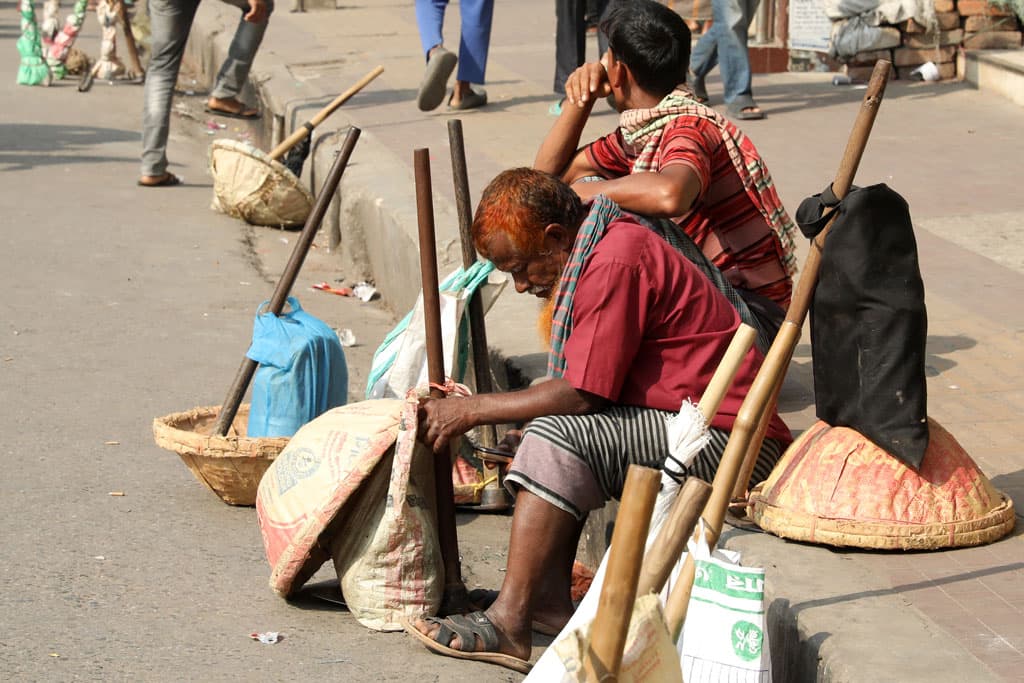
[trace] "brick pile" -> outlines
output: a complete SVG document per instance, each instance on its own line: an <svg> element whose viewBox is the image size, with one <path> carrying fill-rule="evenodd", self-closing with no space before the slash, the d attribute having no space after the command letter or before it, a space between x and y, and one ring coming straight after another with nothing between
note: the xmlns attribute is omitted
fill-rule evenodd
<svg viewBox="0 0 1024 683"><path fill-rule="evenodd" d="M891 60L896 69L896 78L911 79L911 72L929 60L937 65L940 79L945 80L963 78L962 50L991 49L1016 49L1022 46L1021 25L1011 9L992 5L985 0L934 0L936 26L930 28L911 19L896 25L882 25L882 30L890 34L894 43L899 37L899 46L891 49L877 50L859 53L843 69L854 80L869 79L874 63L879 59Z"/></svg>

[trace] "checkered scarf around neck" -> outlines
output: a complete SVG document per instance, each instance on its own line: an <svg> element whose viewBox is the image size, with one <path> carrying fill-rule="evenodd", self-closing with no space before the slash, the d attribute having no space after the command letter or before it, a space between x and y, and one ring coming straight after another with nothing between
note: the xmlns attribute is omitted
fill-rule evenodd
<svg viewBox="0 0 1024 683"><path fill-rule="evenodd" d="M619 218L626 216L659 235L684 257L696 266L727 299L737 311L742 322L759 329L758 324L744 301L724 276L704 255L688 236L673 222L667 219L650 220L623 210L613 201L603 195L598 195L592 200L589 212L579 228L570 255L559 282L552 318L547 374L553 378L563 377L565 368L564 345L572 330L573 299L583 266L606 231L609 224Z"/></svg>
<svg viewBox="0 0 1024 683"><path fill-rule="evenodd" d="M781 203L767 168L749 140L738 128L714 110L697 102L689 90L681 87L670 93L654 108L627 110L620 115L620 126L627 154L636 155L632 173L654 171L656 156L665 127L680 116L690 116L709 120L717 126L732 162L750 199L777 235L782 248L783 262L789 275L795 275L797 268L795 249L796 227Z"/></svg>

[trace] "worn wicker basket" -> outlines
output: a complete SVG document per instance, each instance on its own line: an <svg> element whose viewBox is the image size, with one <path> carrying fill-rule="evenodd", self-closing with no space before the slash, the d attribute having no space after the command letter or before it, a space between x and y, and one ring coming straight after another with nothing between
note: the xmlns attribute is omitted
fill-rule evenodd
<svg viewBox="0 0 1024 683"><path fill-rule="evenodd" d="M295 227L303 224L312 209L314 198L294 174L283 165L250 144L235 140L221 139L211 144L209 160L214 189L214 208L254 225Z"/></svg>
<svg viewBox="0 0 1024 683"><path fill-rule="evenodd" d="M761 528L780 537L821 544L872 549L929 550L980 545L995 541L1013 531L1015 519L1013 500L995 488L951 434L929 418L930 441L920 471L914 471L850 428L829 426L820 420L792 444L767 480L752 489L748 514Z"/></svg>
<svg viewBox="0 0 1024 683"><path fill-rule="evenodd" d="M212 490L225 502L232 505L251 506L255 504L258 485L265 471L288 443L290 439L283 437L253 438L245 436L250 405L244 404L240 407L226 437L211 434L221 406L195 408L155 419L153 423L154 438L158 446L176 452L198 480Z"/></svg>

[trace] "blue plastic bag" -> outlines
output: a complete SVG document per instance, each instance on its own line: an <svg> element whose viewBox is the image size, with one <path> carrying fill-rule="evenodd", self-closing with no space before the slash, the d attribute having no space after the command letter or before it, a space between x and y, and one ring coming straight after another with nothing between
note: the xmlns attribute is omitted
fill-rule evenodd
<svg viewBox="0 0 1024 683"><path fill-rule="evenodd" d="M270 301L264 301L257 310L254 323L252 343L246 356L260 364L254 375L251 405L247 431L248 437L291 437L300 427L331 408L347 403L348 375L344 353L336 333L322 321L304 311L295 297L288 297L287 302L291 310L277 316L265 310Z"/></svg>

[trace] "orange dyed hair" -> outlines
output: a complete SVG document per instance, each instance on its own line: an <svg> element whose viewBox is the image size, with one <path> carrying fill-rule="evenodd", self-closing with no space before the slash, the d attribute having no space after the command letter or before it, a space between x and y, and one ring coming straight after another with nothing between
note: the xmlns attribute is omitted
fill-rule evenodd
<svg viewBox="0 0 1024 683"><path fill-rule="evenodd" d="M484 190L473 221L472 232L476 248L485 258L489 258L489 244L496 233L502 232L508 236L516 250L524 256L536 254L542 250L545 227L557 223L573 230L583 218L583 206L577 194L562 180L548 173L524 167L507 170L497 175Z"/></svg>

